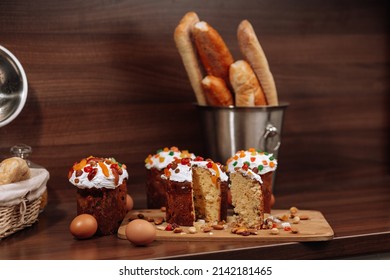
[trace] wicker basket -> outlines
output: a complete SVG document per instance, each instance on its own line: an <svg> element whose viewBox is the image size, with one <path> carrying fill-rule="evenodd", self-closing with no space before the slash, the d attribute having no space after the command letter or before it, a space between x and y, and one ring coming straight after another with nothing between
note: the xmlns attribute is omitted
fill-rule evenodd
<svg viewBox="0 0 390 280"><path fill-rule="evenodd" d="M46 184L49 178L49 174L47 170L42 168L36 169L31 169L31 178L21 182L0 186L0 239L8 236L18 231L34 224L38 219L42 197L46 189Z"/></svg>

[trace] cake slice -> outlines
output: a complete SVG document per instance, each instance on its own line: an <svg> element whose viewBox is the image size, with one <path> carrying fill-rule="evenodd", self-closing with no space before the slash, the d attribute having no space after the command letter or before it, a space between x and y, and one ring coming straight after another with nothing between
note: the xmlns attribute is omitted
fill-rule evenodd
<svg viewBox="0 0 390 280"><path fill-rule="evenodd" d="M231 174L230 178L231 182L231 188L232 204L234 207L234 211L238 216L236 217L239 224L250 228L261 228L264 222L264 202L263 193L261 189L261 186L257 180L250 178L250 177L239 172L236 172Z"/></svg>
<svg viewBox="0 0 390 280"><path fill-rule="evenodd" d="M246 151L239 151L227 161L227 167L231 182L230 186L232 202L238 223L251 228L262 228L264 221L264 213L270 213L271 209L272 182L273 172L276 170L277 162L273 155L268 153L256 150L252 148Z"/></svg>
<svg viewBox="0 0 390 280"><path fill-rule="evenodd" d="M167 180L167 203L166 222L184 226L192 226L196 220L203 219L208 223L213 223L226 220L227 216L227 200L228 178L225 172L222 171L221 165L210 160L204 160L201 156L191 160L190 158L178 159L171 163L164 171L163 179Z"/></svg>

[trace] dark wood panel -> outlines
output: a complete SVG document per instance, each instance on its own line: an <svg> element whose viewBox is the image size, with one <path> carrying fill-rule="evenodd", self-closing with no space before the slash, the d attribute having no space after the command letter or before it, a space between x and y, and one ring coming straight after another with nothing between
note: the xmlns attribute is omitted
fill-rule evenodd
<svg viewBox="0 0 390 280"><path fill-rule="evenodd" d="M196 110L192 104L195 98L173 41L173 30L186 11L193 10L220 31L237 60L241 58L236 39L236 27L243 18L249 19L257 32L268 57L281 100L291 103L286 114L278 177L277 192L309 189L313 185L326 189L325 182L382 176L388 174L388 157L390 137L389 116L389 6L386 1L253 1L100 1L55 1L41 0L30 2L16 0L0 2L0 43L11 50L21 60L29 79L29 95L25 109L14 122L0 129L0 146L3 156L14 143L25 142L34 148L32 159L48 168L52 177L61 182L58 186L50 186L54 193L69 187L66 181L67 170L73 162L89 154L113 155L131 167L133 194L144 202L143 182L144 178L143 161L148 154L161 147L176 145L203 155L202 130ZM61 199L71 199L57 195Z"/></svg>

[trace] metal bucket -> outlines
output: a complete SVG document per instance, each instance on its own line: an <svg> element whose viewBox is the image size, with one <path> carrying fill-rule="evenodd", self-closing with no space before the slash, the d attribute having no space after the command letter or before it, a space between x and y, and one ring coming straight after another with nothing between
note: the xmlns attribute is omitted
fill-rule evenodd
<svg viewBox="0 0 390 280"><path fill-rule="evenodd" d="M225 164L227 160L239 150L246 150L250 148L254 148L271 153L278 159L278 151L282 141L282 130L284 118L284 113L289 104L282 104L278 106L246 107L221 107L203 106L197 105L197 108L200 112L204 129L205 143L207 150L207 155L214 160Z"/></svg>
<svg viewBox="0 0 390 280"><path fill-rule="evenodd" d="M28 86L27 78L24 70L21 64L15 56L10 51L0 45L0 127L7 125L15 119L23 109L27 98Z"/></svg>

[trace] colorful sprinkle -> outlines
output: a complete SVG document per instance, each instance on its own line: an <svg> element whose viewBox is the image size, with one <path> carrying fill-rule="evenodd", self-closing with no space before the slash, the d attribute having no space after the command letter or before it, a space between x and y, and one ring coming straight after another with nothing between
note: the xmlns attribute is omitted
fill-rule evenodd
<svg viewBox="0 0 390 280"><path fill-rule="evenodd" d="M179 152L179 150L176 146L172 146L170 149L170 150L175 152Z"/></svg>
<svg viewBox="0 0 390 280"><path fill-rule="evenodd" d="M204 161L204 158L200 156L198 156L193 160L196 161Z"/></svg>
<svg viewBox="0 0 390 280"><path fill-rule="evenodd" d="M109 171L107 167L103 162L100 162L98 163L101 168L103 173L105 176L105 177L109 177Z"/></svg>
<svg viewBox="0 0 390 280"><path fill-rule="evenodd" d="M85 166L83 170L85 171L83 172L90 173L91 172L93 168L91 167L93 166L88 165L90 166Z"/></svg>
<svg viewBox="0 0 390 280"><path fill-rule="evenodd" d="M80 162L80 163L75 164L73 167L74 170L82 170L85 166L87 164L87 160L86 159L82 159Z"/></svg>

